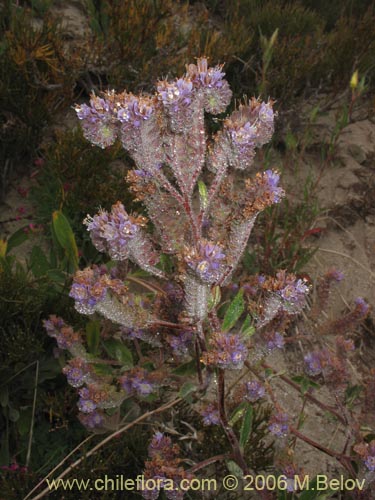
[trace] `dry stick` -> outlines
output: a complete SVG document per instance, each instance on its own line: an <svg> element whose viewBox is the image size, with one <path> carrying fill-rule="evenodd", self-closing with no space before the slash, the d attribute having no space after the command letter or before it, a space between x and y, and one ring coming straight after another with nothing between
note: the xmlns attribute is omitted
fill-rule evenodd
<svg viewBox="0 0 375 500"><path fill-rule="evenodd" d="M197 472L197 471L210 465L213 463L220 461L229 460L227 459L233 458L232 455L228 454L220 454L222 455L217 455L209 458L196 464L189 469L188 472L193 473Z"/></svg>
<svg viewBox="0 0 375 500"><path fill-rule="evenodd" d="M335 409L328 406L310 394L306 392L306 397L312 402L324 410L328 411L344 424L347 423L344 417L339 413ZM299 392L300 392L300 386L296 383L291 380L286 376L280 373L279 378L282 380ZM276 372L270 366L265 363L262 363L262 366L267 369L271 369L275 374Z"/></svg>
<svg viewBox="0 0 375 500"><path fill-rule="evenodd" d="M57 482L71 472L75 468L79 465L87 458L93 455L101 448L113 439L117 437L135 425L147 419L151 416L164 411L174 406L183 400L182 398L178 398L167 403L156 409L146 413L141 416L132 422L114 432L101 441L96 445L82 457L78 459L74 462L61 473L54 481ZM31 499L33 500L38 500L42 498L50 492L50 488L48 487L36 496ZM42 484L43 484L48 476L47 476L22 500L27 500L34 491Z"/></svg>
<svg viewBox="0 0 375 500"><path fill-rule="evenodd" d="M291 433L293 434L298 438L317 449L330 456L338 460L345 469L351 474L352 474L355 478L356 474L351 464L351 460L349 456L343 455L323 446L319 443L311 439L292 427L289 427Z"/></svg>
<svg viewBox="0 0 375 500"><path fill-rule="evenodd" d="M95 434L91 434L75 447L69 454L64 457L62 461L58 464L39 482L27 495L23 500L27 500L46 480L47 479L57 470L77 451L85 444L89 441L94 437L96 436Z"/></svg>
<svg viewBox="0 0 375 500"><path fill-rule="evenodd" d="M31 419L29 436L27 452L25 464L27 468L29 465L31 454L32 441L34 425L35 417L36 404L37 390L39 375L39 360L36 361L35 377L35 381L33 401L32 410L32 415Z"/></svg>

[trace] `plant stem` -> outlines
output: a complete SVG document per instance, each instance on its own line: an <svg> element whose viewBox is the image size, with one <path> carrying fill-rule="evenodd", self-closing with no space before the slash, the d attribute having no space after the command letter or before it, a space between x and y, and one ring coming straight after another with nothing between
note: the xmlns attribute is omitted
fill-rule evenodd
<svg viewBox="0 0 375 500"><path fill-rule="evenodd" d="M248 467L241 451L239 443L237 438L232 428L229 424L226 413L225 408L225 378L224 370L218 368L218 405L221 424L232 448L233 452L233 457L242 470L245 475L247 475L249 471Z"/></svg>

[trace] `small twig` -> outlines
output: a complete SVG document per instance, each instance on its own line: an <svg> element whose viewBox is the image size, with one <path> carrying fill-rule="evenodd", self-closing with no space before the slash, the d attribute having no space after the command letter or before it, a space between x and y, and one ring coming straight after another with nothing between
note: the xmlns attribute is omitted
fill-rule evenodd
<svg viewBox="0 0 375 500"><path fill-rule="evenodd" d="M117 437L139 423L147 419L151 416L164 411L174 406L182 401L182 398L177 398L168 403L167 403L156 409L146 413L137 418L137 419L109 435L97 444L82 457L78 459L65 469L54 481L57 482L82 463L87 458L91 456L113 439ZM50 488L48 486L39 494L32 498L32 500L38 500L42 498L50 492ZM27 500L30 496L38 487L44 483L49 476L47 476L22 500Z"/></svg>
<svg viewBox="0 0 375 500"><path fill-rule="evenodd" d="M213 463L220 461L228 460L229 459L233 457L229 454L220 454L207 459L196 464L189 469L188 472L193 473L194 473L212 464Z"/></svg>
<svg viewBox="0 0 375 500"><path fill-rule="evenodd" d="M29 465L30 460L31 456L31 452L33 433L35 418L36 404L37 390L39 375L39 360L37 360L36 363L35 373L34 392L31 418L28 445L25 464L27 468Z"/></svg>

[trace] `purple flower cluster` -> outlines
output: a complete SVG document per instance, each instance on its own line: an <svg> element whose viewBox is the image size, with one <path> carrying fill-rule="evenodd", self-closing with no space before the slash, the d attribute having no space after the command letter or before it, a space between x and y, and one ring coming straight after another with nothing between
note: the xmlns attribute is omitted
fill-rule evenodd
<svg viewBox="0 0 375 500"><path fill-rule="evenodd" d="M203 423L205 426L212 425L219 425L220 423L220 418L219 411L216 405L212 403L208 403L200 412L200 413L203 418Z"/></svg>
<svg viewBox="0 0 375 500"><path fill-rule="evenodd" d="M304 360L306 364L306 371L309 375L313 376L317 376L321 374L323 370L321 352L309 352L305 357L304 355Z"/></svg>
<svg viewBox="0 0 375 500"><path fill-rule="evenodd" d="M250 381L245 384L245 388L244 399L252 403L253 403L262 398L265 396L265 389L263 385L257 381Z"/></svg>
<svg viewBox="0 0 375 500"><path fill-rule="evenodd" d="M186 486L193 477L193 475L185 471L180 465L181 459L177 458L180 452L178 445L173 445L170 438L159 432L154 435L148 450L150 459L146 461L144 475L145 483L142 492L142 496L147 500L157 500L161 488L164 488L164 494L168 500L182 500L186 490L180 490L179 487L182 480L184 480Z"/></svg>
<svg viewBox="0 0 375 500"><path fill-rule="evenodd" d="M82 348L82 341L81 337L79 333L74 331L72 327L68 326L62 319L54 315L50 315L49 319L43 321L43 325L46 330L48 335L56 339L59 348L69 350L76 350Z"/></svg>
<svg viewBox="0 0 375 500"><path fill-rule="evenodd" d="M188 78L179 78L174 82L160 81L157 85L158 96L164 107L169 113L177 113L186 110L190 105L192 101L193 84Z"/></svg>
<svg viewBox="0 0 375 500"><path fill-rule="evenodd" d="M77 357L72 359L68 363L68 365L63 368L63 372L67 379L69 384L75 388L80 387L85 383L91 382L90 372L90 368L86 361L81 358Z"/></svg>
<svg viewBox="0 0 375 500"><path fill-rule="evenodd" d="M363 318L367 315L369 310L369 306L368 304L363 298L359 297L355 300L356 307L355 312L362 318Z"/></svg>
<svg viewBox="0 0 375 500"><path fill-rule="evenodd" d="M139 397L146 397L155 391L156 388L155 383L147 370L139 367L138 367L126 372L119 380L122 387L128 394L136 393Z"/></svg>
<svg viewBox="0 0 375 500"><path fill-rule="evenodd" d="M126 290L126 288L120 280L111 278L102 267L94 266L91 268L86 268L81 271L77 271L74 277L73 282L69 296L75 300L75 306L78 312L82 314L91 314L94 312L96 304L104 299L108 289L109 289L118 294L123 294Z"/></svg>
<svg viewBox="0 0 375 500"><path fill-rule="evenodd" d="M198 250L187 251L185 255L185 260L190 268L194 270L198 277L204 282L213 284L218 281L222 274L225 261L225 255L221 246L212 243L208 241L204 241L199 244Z"/></svg>
<svg viewBox="0 0 375 500"><path fill-rule="evenodd" d="M187 66L187 76L192 82L195 87L200 90L200 92L203 98L203 104L205 109L208 113L217 114L223 112L229 104L232 96L232 92L227 81L224 78L225 74L222 70L222 65L209 68L207 58L199 58L197 61L197 65L191 64Z"/></svg>
<svg viewBox="0 0 375 500"><path fill-rule="evenodd" d="M256 214L275 203L279 203L285 194L283 189L277 185L280 179L280 175L276 171L268 170L262 173L257 173L254 179L246 179L245 181L246 189L243 212L246 217L250 217L255 214Z"/></svg>
<svg viewBox="0 0 375 500"><path fill-rule="evenodd" d="M87 413L92 413L97 407L97 402L93 400L92 391L90 391L88 387L84 387L79 390L79 394L80 398L77 405L80 411L81 412L86 414Z"/></svg>
<svg viewBox="0 0 375 500"><path fill-rule="evenodd" d="M204 352L202 356L202 361L207 365L212 365L224 369L242 369L248 355L248 349L238 334L231 334L222 332L218 332L213 334L210 340L210 350Z"/></svg>
<svg viewBox="0 0 375 500"><path fill-rule="evenodd" d="M270 432L274 435L278 437L284 437L288 434L289 430L289 427L288 422L289 418L287 414L283 413L278 413L274 415L273 415L270 421L270 424L268 428Z"/></svg>
<svg viewBox="0 0 375 500"><path fill-rule="evenodd" d="M277 348L281 349L285 346L285 342L284 338L281 333L277 332L269 332L265 334L266 346L267 344L267 349L271 351Z"/></svg>
<svg viewBox="0 0 375 500"><path fill-rule="evenodd" d="M116 392L114 387L108 384L93 383L79 389L78 391L80 398L78 402L78 407L81 412L87 414L94 412L98 408L113 408L120 405L124 398L123 392Z"/></svg>
<svg viewBox="0 0 375 500"><path fill-rule="evenodd" d="M181 331L178 335L168 335L167 339L166 339L168 343L172 349L175 355L180 356L184 356L188 354L193 341L193 334L191 330Z"/></svg>
<svg viewBox="0 0 375 500"><path fill-rule="evenodd" d="M239 109L235 110L229 118L225 121L224 128L230 141L233 154L229 159L231 165L236 168L241 169L245 169L252 165L255 154L255 149L260 147L265 144L271 139L274 129L274 114L271 100L267 103L261 102L253 98L248 105L240 105Z"/></svg>
<svg viewBox="0 0 375 500"><path fill-rule="evenodd" d="M80 421L83 425L89 429L101 428L103 426L104 420L104 416L102 412L95 410L89 413L80 413L78 417Z"/></svg>
<svg viewBox="0 0 375 500"><path fill-rule="evenodd" d="M139 221L129 215L120 201L113 205L110 213L103 210L93 217L89 216L84 220L94 245L100 252L107 252L113 260L125 260L129 255L129 243L136 235L140 229Z"/></svg>
<svg viewBox="0 0 375 500"><path fill-rule="evenodd" d="M112 145L117 138L118 133L118 129L114 115L114 111L112 103L109 100L98 97L93 94L90 100L90 107L85 104L77 105L75 109L78 117L82 122L82 126L85 137L92 143L99 146L103 149Z"/></svg>
<svg viewBox="0 0 375 500"><path fill-rule="evenodd" d="M117 116L118 121L120 122L122 131L125 131L130 128L138 129L142 123L150 119L154 111L154 103L152 98L147 96L142 96L138 97L131 94L124 93L122 95L122 100L118 103Z"/></svg>
<svg viewBox="0 0 375 500"><path fill-rule="evenodd" d="M369 443L361 443L357 445L354 446L354 451L361 456L362 459L367 469L371 472L375 472L375 440L373 440Z"/></svg>

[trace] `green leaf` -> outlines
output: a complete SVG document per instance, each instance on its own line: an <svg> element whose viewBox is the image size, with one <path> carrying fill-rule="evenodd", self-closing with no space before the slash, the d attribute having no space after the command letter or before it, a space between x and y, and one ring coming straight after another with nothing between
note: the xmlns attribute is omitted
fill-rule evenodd
<svg viewBox="0 0 375 500"><path fill-rule="evenodd" d="M360 395L364 388L360 385L354 385L348 387L345 392L345 403L350 406L351 406Z"/></svg>
<svg viewBox="0 0 375 500"><path fill-rule="evenodd" d="M92 320L86 324L86 338L88 346L88 349L91 354L96 355L98 351L99 344L100 338L100 322L96 320Z"/></svg>
<svg viewBox="0 0 375 500"><path fill-rule="evenodd" d="M196 385L189 381L183 384L179 392L179 396L184 399L188 402L190 403L192 401L191 396L197 389Z"/></svg>
<svg viewBox="0 0 375 500"><path fill-rule="evenodd" d="M121 362L124 369L129 369L133 367L133 360L131 352L123 343L123 342L117 339L110 339L103 342L104 347L110 357Z"/></svg>
<svg viewBox="0 0 375 500"><path fill-rule="evenodd" d="M252 324L252 320L250 316L251 315L247 315L241 328L241 332L244 337L248 337L252 336L255 332L255 328Z"/></svg>
<svg viewBox="0 0 375 500"><path fill-rule="evenodd" d="M69 222L62 212L58 210L53 212L52 217L52 226L58 242L63 249L70 265L73 270L74 271L78 269L78 251L74 235Z"/></svg>
<svg viewBox="0 0 375 500"><path fill-rule="evenodd" d="M194 375L196 372L197 368L197 364L195 359L192 360L183 364L172 370L172 374L180 376L187 376Z"/></svg>
<svg viewBox="0 0 375 500"><path fill-rule="evenodd" d="M248 405L248 407L244 416L240 432L240 445L243 450L249 437L251 433L253 420L253 409L252 405Z"/></svg>
<svg viewBox="0 0 375 500"><path fill-rule="evenodd" d="M198 187L200 198L201 205L202 209L205 209L207 206L208 201L208 197L207 188L203 181L198 181Z"/></svg>
<svg viewBox="0 0 375 500"><path fill-rule="evenodd" d="M24 436L28 434L30 430L30 426L32 414L32 407L24 409L20 412L20 417L17 422L17 429L21 436Z"/></svg>
<svg viewBox="0 0 375 500"><path fill-rule="evenodd" d="M91 365L97 375L112 375L113 373L112 367L108 365L100 363L92 363Z"/></svg>
<svg viewBox="0 0 375 500"><path fill-rule="evenodd" d="M208 311L210 311L220 303L221 297L221 291L219 286L214 286L211 291L210 296L208 302Z"/></svg>
<svg viewBox="0 0 375 500"><path fill-rule="evenodd" d="M8 405L9 399L9 397L8 386L6 385L0 388L0 405L4 408Z"/></svg>
<svg viewBox="0 0 375 500"><path fill-rule="evenodd" d="M20 414L18 410L12 407L9 407L8 416L9 416L9 420L16 423L20 416Z"/></svg>
<svg viewBox="0 0 375 500"><path fill-rule="evenodd" d="M243 477L243 472L241 468L239 467L237 463L231 460L228 460L227 462L226 460L226 464L229 472L235 476L242 479Z"/></svg>
<svg viewBox="0 0 375 500"><path fill-rule="evenodd" d="M223 331L229 331L237 322L244 310L245 306L243 296L243 290L240 290L229 306L226 312L223 320L222 327Z"/></svg>
<svg viewBox="0 0 375 500"><path fill-rule="evenodd" d="M28 239L28 234L24 231L26 226L22 228L21 228L14 233L10 236L7 242L7 253L9 253L13 248L17 247L23 243Z"/></svg>
<svg viewBox="0 0 375 500"><path fill-rule="evenodd" d="M35 277L45 276L50 269L50 264L46 256L42 250L39 246L34 246L32 249L30 259L30 268Z"/></svg>
<svg viewBox="0 0 375 500"><path fill-rule="evenodd" d="M249 404L245 401L244 401L238 405L233 412L230 418L229 422L232 427L244 414L248 405Z"/></svg>

